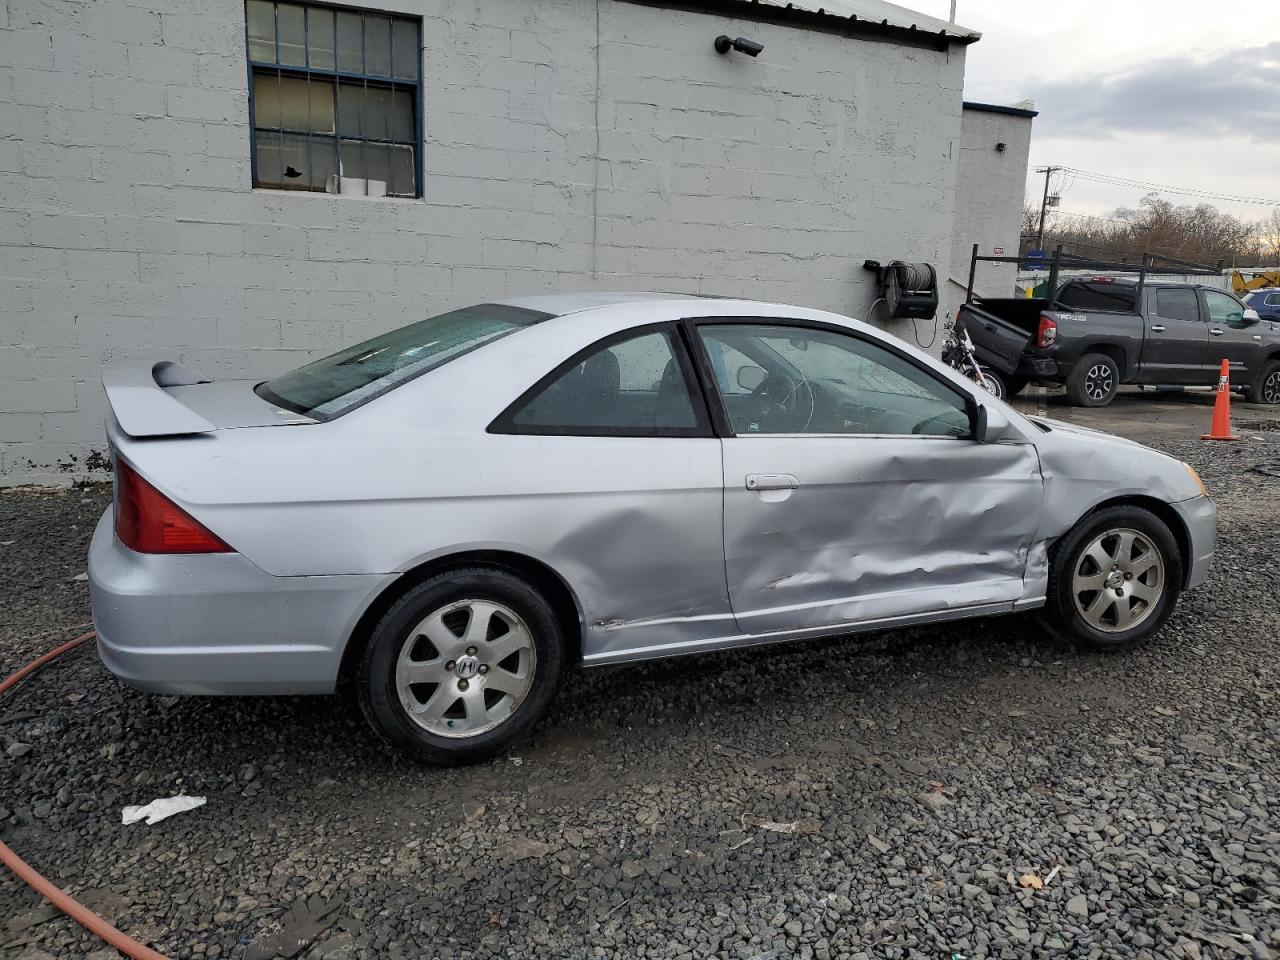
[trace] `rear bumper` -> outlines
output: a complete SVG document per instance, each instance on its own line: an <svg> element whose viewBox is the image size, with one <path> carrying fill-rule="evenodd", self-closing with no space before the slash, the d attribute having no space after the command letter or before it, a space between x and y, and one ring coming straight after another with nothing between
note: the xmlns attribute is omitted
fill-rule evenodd
<svg viewBox="0 0 1280 960"><path fill-rule="evenodd" d="M112 511L108 509L98 524L89 549L89 581L100 659L113 674L131 685L150 692L188 694L312 694L334 691L344 647L358 617L385 581L383 576L273 577L239 554L153 555L128 551L114 536Z"/></svg>
<svg viewBox="0 0 1280 960"><path fill-rule="evenodd" d="M1050 356L1038 356L1030 354L1024 354L1020 361L1016 372L1017 376L1024 377L1031 380L1054 379L1059 378L1060 370L1057 360Z"/></svg>
<svg viewBox="0 0 1280 960"><path fill-rule="evenodd" d="M1183 521L1189 534L1190 554L1188 568L1185 572L1185 587L1190 588L1200 585L1207 577L1213 560L1216 547L1217 527L1216 519L1217 515L1216 505L1209 497L1201 496L1188 500L1171 504Z"/></svg>

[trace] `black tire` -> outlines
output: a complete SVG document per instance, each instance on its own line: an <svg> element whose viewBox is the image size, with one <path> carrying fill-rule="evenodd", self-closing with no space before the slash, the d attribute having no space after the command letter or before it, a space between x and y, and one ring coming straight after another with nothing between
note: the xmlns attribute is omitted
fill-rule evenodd
<svg viewBox="0 0 1280 960"><path fill-rule="evenodd" d="M978 370L982 380L980 384L987 392L998 399L1005 399L1005 382L999 374L988 368L979 366Z"/></svg>
<svg viewBox="0 0 1280 960"><path fill-rule="evenodd" d="M1064 639L1095 650L1114 651L1129 649L1151 636L1161 628L1175 608L1183 581L1183 563L1176 541L1165 523L1149 510L1130 506L1117 506L1102 509L1085 517L1054 546L1051 557L1047 602L1040 615L1041 622L1052 633ZM1113 606L1117 621L1099 628L1087 619L1076 602L1073 577L1082 569L1091 574L1097 562L1085 559L1086 552L1096 539L1113 530L1139 532L1158 553L1163 566L1158 597L1151 603L1143 602L1140 621L1123 630L1118 622L1118 608ZM1091 604L1110 590L1081 592L1081 604ZM1139 574L1150 589L1152 574ZM1127 595L1122 601L1131 607L1136 605ZM1132 589L1122 579L1121 589ZM1138 565L1147 557L1139 555Z"/></svg>
<svg viewBox="0 0 1280 960"><path fill-rule="evenodd" d="M1070 370L1065 383L1067 393L1072 405L1088 407L1100 407L1109 404L1117 392L1120 380L1120 371L1114 359L1103 353L1089 353L1079 358Z"/></svg>
<svg viewBox="0 0 1280 960"><path fill-rule="evenodd" d="M1001 375L1005 386L1005 399L1020 394L1028 385L1029 381L1026 377L1008 376Z"/></svg>
<svg viewBox="0 0 1280 960"><path fill-rule="evenodd" d="M518 576L498 568L476 567L447 571L410 588L390 608L372 630L359 662L357 697L366 720L385 744L432 765L456 765L484 760L502 752L539 720L550 704L559 685L564 661L564 637L555 613L544 597ZM475 733L447 736L435 734L413 720L402 702L397 682L397 665L406 642L423 643L413 630L435 611L468 601L497 604L516 615L532 641L532 681L515 707L491 729ZM464 684L450 671L448 681L460 687L483 686L483 678L472 672ZM449 616L461 615L467 625L473 612L466 608ZM447 713L436 723L452 725ZM482 702L493 692L479 691ZM486 666L485 673L499 668ZM431 683L419 686L436 689ZM501 642L501 634L492 639Z"/></svg>
<svg viewBox="0 0 1280 960"><path fill-rule="evenodd" d="M1244 400L1250 404L1275 405L1280 405L1280 360L1271 360L1264 364L1262 369L1255 381L1244 389Z"/></svg>

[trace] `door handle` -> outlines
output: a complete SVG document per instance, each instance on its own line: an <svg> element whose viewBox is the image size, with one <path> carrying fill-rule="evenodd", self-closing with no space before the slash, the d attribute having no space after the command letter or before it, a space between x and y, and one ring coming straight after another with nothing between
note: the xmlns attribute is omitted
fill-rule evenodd
<svg viewBox="0 0 1280 960"><path fill-rule="evenodd" d="M1220 336L1224 335L1225 331L1220 328L1210 328L1210 334L1214 336Z"/></svg>
<svg viewBox="0 0 1280 960"><path fill-rule="evenodd" d="M1252 339L1258 342L1262 342L1262 338L1263 339L1261 335L1254 335L1253 334Z"/></svg>
<svg viewBox="0 0 1280 960"><path fill-rule="evenodd" d="M796 489L801 485L795 476L788 474L748 474L745 479L745 485L747 489L756 491L769 490L787 490Z"/></svg>
<svg viewBox="0 0 1280 960"><path fill-rule="evenodd" d="M1165 332L1166 328L1164 325L1157 324L1153 324L1150 329L1154 332L1159 333Z"/></svg>

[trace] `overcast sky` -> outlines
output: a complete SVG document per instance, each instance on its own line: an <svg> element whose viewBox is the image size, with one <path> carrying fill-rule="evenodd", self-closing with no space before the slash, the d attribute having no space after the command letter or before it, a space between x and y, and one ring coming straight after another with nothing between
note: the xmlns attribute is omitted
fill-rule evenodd
<svg viewBox="0 0 1280 960"><path fill-rule="evenodd" d="M1041 112L1034 122L1031 156L1034 166L1065 165L1120 178L1280 201L1280 0L1216 0L1212 3L1177 0L1077 0L1031 3L1024 0L958 0L957 21L984 34L967 52L965 99L1008 104L1032 98ZM1119 206L1136 206L1144 189L1100 184L1064 176L1062 211L1103 215ZM1205 199L1219 208L1251 220L1270 213L1272 206ZM910 8L947 19L950 0L897 0ZM1027 188L1038 203L1044 180L1031 172ZM1166 194L1175 203L1195 203L1197 198Z"/></svg>

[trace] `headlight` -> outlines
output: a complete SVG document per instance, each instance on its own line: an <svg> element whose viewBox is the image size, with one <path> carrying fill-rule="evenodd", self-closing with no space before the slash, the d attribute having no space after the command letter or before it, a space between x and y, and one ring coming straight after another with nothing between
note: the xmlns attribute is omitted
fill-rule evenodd
<svg viewBox="0 0 1280 960"><path fill-rule="evenodd" d="M1206 486L1196 470L1189 464L1189 463L1183 462L1182 465L1198 487L1202 495L1208 497L1209 493Z"/></svg>

